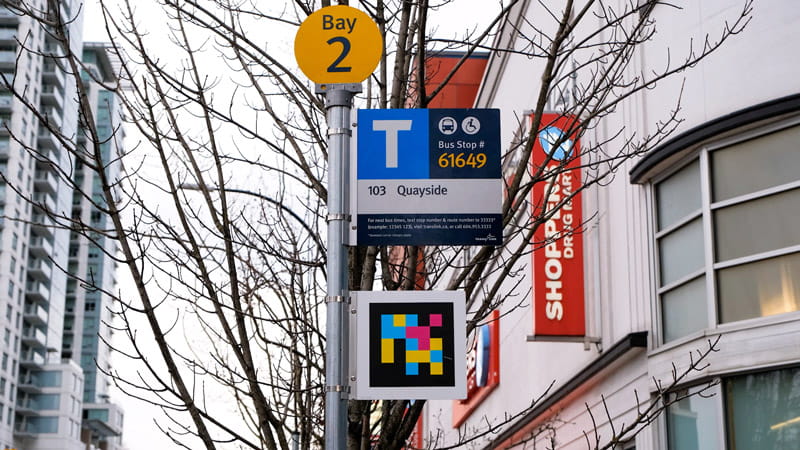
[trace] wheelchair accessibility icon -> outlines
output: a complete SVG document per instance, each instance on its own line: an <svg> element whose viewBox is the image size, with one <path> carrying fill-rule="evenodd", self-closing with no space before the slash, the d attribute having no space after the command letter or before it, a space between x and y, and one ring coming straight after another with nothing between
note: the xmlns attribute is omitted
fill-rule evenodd
<svg viewBox="0 0 800 450"><path fill-rule="evenodd" d="M469 135L473 135L479 132L481 127L480 121L475 117L473 116L469 116L462 120L461 126L464 132Z"/></svg>

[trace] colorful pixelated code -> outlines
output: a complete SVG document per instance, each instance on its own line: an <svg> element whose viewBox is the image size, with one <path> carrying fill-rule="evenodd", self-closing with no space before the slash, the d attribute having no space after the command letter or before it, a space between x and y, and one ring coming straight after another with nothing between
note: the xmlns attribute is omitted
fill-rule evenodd
<svg viewBox="0 0 800 450"><path fill-rule="evenodd" d="M381 363L388 364L395 364L397 355L395 355L395 340L403 340L405 344L405 350L403 355L399 355L405 362L405 375L420 375L419 364L429 364L429 375L444 375L443 360L443 338L431 338L431 328L437 328L442 326L442 314L426 314L428 325L419 325L419 314L381 314Z"/></svg>

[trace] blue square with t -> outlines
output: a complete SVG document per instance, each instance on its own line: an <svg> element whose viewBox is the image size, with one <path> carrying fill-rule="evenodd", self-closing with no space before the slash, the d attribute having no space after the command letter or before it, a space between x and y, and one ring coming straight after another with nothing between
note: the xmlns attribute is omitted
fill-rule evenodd
<svg viewBox="0 0 800 450"><path fill-rule="evenodd" d="M426 179L430 178L429 161L429 118L428 110L422 109L360 109L357 114L357 175L357 179Z"/></svg>

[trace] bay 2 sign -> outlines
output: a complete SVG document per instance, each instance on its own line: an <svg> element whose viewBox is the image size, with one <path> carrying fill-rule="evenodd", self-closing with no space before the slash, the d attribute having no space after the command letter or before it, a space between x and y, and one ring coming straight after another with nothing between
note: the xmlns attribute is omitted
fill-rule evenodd
<svg viewBox="0 0 800 450"><path fill-rule="evenodd" d="M382 109L384 110L358 110L357 145L357 241L359 245L498 245L502 243L502 183L500 163L500 136L499 109Z"/></svg>
<svg viewBox="0 0 800 450"><path fill-rule="evenodd" d="M575 194L581 183L580 142L575 138L578 127L577 118L555 114L543 114L539 132L532 151L532 173L537 173L543 166L546 172L557 174L549 179L535 184L532 190L533 217L550 216L534 233L533 275L534 336L585 336L584 274L582 235L578 232L582 222L582 206L580 193Z"/></svg>

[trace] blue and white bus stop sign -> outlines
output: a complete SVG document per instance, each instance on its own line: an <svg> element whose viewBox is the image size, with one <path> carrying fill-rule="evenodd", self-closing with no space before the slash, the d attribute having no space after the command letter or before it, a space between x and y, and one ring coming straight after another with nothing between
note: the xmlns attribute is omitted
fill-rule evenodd
<svg viewBox="0 0 800 450"><path fill-rule="evenodd" d="M502 182L500 160L500 130L499 109L382 109L384 110L358 110L357 145L357 185L356 189L357 243L361 245L498 245L502 243Z"/></svg>

